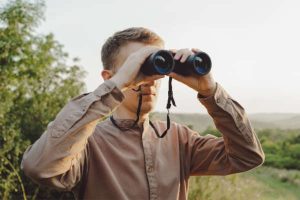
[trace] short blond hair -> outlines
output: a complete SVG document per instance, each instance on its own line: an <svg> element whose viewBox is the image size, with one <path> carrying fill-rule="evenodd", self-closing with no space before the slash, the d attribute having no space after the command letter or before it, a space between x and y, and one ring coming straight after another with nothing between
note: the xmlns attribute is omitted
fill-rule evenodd
<svg viewBox="0 0 300 200"><path fill-rule="evenodd" d="M101 58L103 65L104 69L113 69L117 66L115 66L116 62L116 58L119 52L121 47L125 45L129 42L139 42L147 44L153 44L164 45L164 42L162 38L158 35L152 31L146 28L140 27L132 27L121 31L115 32L112 36L108 38L102 47L101 52Z"/></svg>

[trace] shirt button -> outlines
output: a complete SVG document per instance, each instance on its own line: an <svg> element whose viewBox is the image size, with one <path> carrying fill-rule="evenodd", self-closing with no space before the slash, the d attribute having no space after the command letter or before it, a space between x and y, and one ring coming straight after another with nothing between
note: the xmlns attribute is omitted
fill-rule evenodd
<svg viewBox="0 0 300 200"><path fill-rule="evenodd" d="M148 165L147 170L148 172L152 172L153 171L153 167L149 166Z"/></svg>
<svg viewBox="0 0 300 200"><path fill-rule="evenodd" d="M216 100L217 103L220 103L220 99L218 97Z"/></svg>
<svg viewBox="0 0 300 200"><path fill-rule="evenodd" d="M151 196L151 200L157 200L157 197L153 195L155 194L153 193L151 193L152 197Z"/></svg>

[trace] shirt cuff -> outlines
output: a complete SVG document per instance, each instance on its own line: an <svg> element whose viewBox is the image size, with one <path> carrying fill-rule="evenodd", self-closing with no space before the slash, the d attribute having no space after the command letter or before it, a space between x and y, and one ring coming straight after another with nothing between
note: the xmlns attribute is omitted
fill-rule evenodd
<svg viewBox="0 0 300 200"><path fill-rule="evenodd" d="M224 110L228 101L229 101L230 96L219 83L216 83L216 88L215 92L211 96L205 97L198 93L197 96L198 100L205 106L208 111L208 112L213 111L219 110L220 108L220 107Z"/></svg>
<svg viewBox="0 0 300 200"><path fill-rule="evenodd" d="M106 94L109 93L111 93L116 100L121 102L125 97L121 90L118 88L114 82L108 79L109 80L105 80L103 84L102 84L95 90L93 92L97 97L101 97Z"/></svg>

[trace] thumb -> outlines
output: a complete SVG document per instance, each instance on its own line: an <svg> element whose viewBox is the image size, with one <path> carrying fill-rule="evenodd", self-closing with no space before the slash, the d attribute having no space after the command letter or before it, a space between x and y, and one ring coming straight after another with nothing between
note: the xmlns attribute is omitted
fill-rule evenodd
<svg viewBox="0 0 300 200"><path fill-rule="evenodd" d="M172 73L168 74L168 76L174 78L174 79L179 81L182 80L183 76L180 75L174 72L170 72Z"/></svg>

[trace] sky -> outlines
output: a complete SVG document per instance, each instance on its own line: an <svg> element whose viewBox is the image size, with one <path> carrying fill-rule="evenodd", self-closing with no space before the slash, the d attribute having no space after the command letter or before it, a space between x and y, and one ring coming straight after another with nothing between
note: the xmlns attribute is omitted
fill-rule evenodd
<svg viewBox="0 0 300 200"><path fill-rule="evenodd" d="M141 26L146 27L154 31L164 39L166 44L166 49L197 48L208 53L212 60L212 74L215 80L236 100L244 107L247 113L300 113L300 17L300 1L294 0L247 0L187 0L183 1L159 0L146 1L138 0L63 0L47 0L46 5L45 21L39 26L38 33L54 33L56 39L64 46L64 50L69 53L71 57L79 57L84 70L88 72L85 81L88 92L96 89L103 81L100 75L102 68L100 53L101 47L107 38L117 31L134 26ZM177 104L177 108L172 108L172 112L201 113L206 113L206 110L196 98L196 92L181 83L174 81L173 86L175 99ZM167 77L162 82L159 97L155 111L166 111L167 91Z"/></svg>

